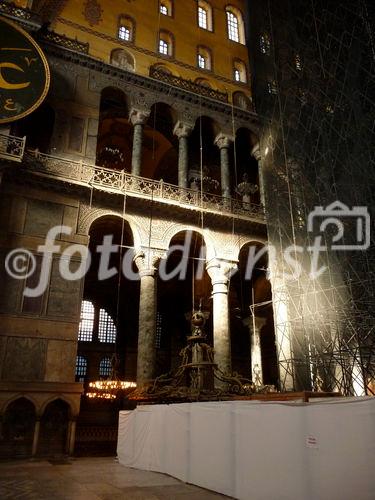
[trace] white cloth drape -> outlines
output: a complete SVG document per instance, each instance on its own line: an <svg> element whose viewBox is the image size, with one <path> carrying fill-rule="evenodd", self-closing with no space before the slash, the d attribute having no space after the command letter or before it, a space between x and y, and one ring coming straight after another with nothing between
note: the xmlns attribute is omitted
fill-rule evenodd
<svg viewBox="0 0 375 500"><path fill-rule="evenodd" d="M282 403L247 401L141 406L135 410L120 412L119 423L118 454L120 463L131 467L165 473L187 482L240 499L257 500L375 500L375 398L335 398L305 404L289 402Z"/></svg>

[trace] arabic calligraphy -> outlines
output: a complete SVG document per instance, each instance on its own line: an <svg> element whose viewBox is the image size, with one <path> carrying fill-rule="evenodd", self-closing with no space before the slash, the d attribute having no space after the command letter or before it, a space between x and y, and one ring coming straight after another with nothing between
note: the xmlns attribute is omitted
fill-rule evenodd
<svg viewBox="0 0 375 500"><path fill-rule="evenodd" d="M0 124L16 120L27 115L39 106L47 92L49 84L49 71L47 62L40 48L29 34L19 27L6 19L0 17Z"/></svg>

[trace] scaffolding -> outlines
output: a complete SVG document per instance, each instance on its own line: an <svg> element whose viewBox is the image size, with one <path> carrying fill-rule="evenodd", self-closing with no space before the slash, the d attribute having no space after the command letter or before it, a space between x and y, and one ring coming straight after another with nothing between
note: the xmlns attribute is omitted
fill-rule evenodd
<svg viewBox="0 0 375 500"><path fill-rule="evenodd" d="M262 121L260 144L262 179L268 226L269 243L275 250L275 256L270 265L275 319L275 333L279 359L280 386L282 390L316 390L339 391L346 395L375 394L375 259L373 230L368 248L361 247L358 214L340 216L342 235L336 249L334 242L338 227L331 223L322 231L322 224L309 225L309 216L315 207L365 207L374 222L375 172L374 160L375 128L375 39L371 22L374 17L374 8L370 2L363 0L344 1L338 0L252 0L249 4L252 39L250 48L254 63L254 89L257 111ZM316 270L326 266L319 275L311 273L314 256ZM321 251L313 250L319 243ZM264 44L269 38L270 46Z"/></svg>

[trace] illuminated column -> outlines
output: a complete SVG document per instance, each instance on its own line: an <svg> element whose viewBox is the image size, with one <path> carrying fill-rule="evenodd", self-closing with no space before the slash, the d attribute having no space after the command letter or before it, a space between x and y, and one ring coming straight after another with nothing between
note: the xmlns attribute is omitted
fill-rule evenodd
<svg viewBox="0 0 375 500"><path fill-rule="evenodd" d="M193 128L179 121L176 125L174 129L174 135L178 136L179 144L178 171L178 184L180 187L187 188L188 186L188 177L189 159L188 142L188 138Z"/></svg>
<svg viewBox="0 0 375 500"><path fill-rule="evenodd" d="M141 386L150 381L154 375L156 352L155 342L156 332L156 310L157 288L157 264L160 259L160 255L156 255L151 250L146 253L141 252L135 256L134 260L138 269L140 278L139 328L138 333L137 377L137 385Z"/></svg>
<svg viewBox="0 0 375 500"><path fill-rule="evenodd" d="M265 324L267 320L264 318L258 317L251 315L249 325L250 332L251 350L251 370L252 382L259 386L263 385L262 358L261 352L260 333L262 328Z"/></svg>
<svg viewBox="0 0 375 500"><path fill-rule="evenodd" d="M36 455L38 446L40 429L40 419L38 416L35 422L34 433L33 437L32 450L32 456L34 457Z"/></svg>
<svg viewBox="0 0 375 500"><path fill-rule="evenodd" d="M138 110L134 108L130 111L129 120L132 124L134 129L133 138L132 163L132 175L141 175L142 152L143 134L143 127L147 120L149 116L150 112L148 111Z"/></svg>
<svg viewBox="0 0 375 500"><path fill-rule="evenodd" d="M221 184L222 196L227 198L231 198L230 179L230 173L229 150L230 146L233 141L229 136L220 133L215 140L215 145L220 149L221 169Z"/></svg>
<svg viewBox="0 0 375 500"><path fill-rule="evenodd" d="M281 279L274 279L272 282L272 291L274 312L275 330L275 334L279 369L280 387L281 391L290 391L294 390L294 368L292 352L291 331L291 326L288 313L289 302L288 297L288 292L285 285Z"/></svg>
<svg viewBox="0 0 375 500"><path fill-rule="evenodd" d="M230 326L229 313L228 292L230 273L237 266L232 262L222 261L215 259L207 264L207 270L212 282L213 312L214 348L215 352L215 362L223 373L227 375L231 374L231 349Z"/></svg>

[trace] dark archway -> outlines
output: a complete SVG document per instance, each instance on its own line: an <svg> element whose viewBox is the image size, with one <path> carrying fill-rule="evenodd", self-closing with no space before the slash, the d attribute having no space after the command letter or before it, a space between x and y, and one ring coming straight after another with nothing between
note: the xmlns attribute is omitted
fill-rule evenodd
<svg viewBox="0 0 375 500"><path fill-rule="evenodd" d="M189 138L189 168L188 180L192 188L196 186L200 189L201 185L200 180L203 175L203 191L215 194L220 194L221 171L220 170L220 150L214 143L215 139L220 131L220 127L215 121L208 117L202 116L197 119L193 130Z"/></svg>
<svg viewBox="0 0 375 500"><path fill-rule="evenodd" d="M102 90L101 96L97 144L96 163L98 165L110 169L131 171L132 139L133 129L128 119L129 115L129 111L125 94L118 88L108 87Z"/></svg>
<svg viewBox="0 0 375 500"><path fill-rule="evenodd" d="M12 128L12 135L20 137L26 136L26 148L33 150L37 150L42 153L50 153L51 140L53 133L55 121L55 112L49 104L43 103L39 108L29 115L22 119L17 121Z"/></svg>
<svg viewBox="0 0 375 500"><path fill-rule="evenodd" d="M2 438L0 441L0 453L3 458L23 458L30 457L32 452L32 448L36 418L35 405L29 400L22 397L10 403L7 407L3 416L2 433Z"/></svg>
<svg viewBox="0 0 375 500"><path fill-rule="evenodd" d="M176 185L178 182L178 139L173 133L176 120L176 114L170 106L162 102L153 104L150 115L144 130L142 175L146 177L164 181Z"/></svg>
<svg viewBox="0 0 375 500"><path fill-rule="evenodd" d="M38 456L55 456L64 455L68 452L67 445L67 440L70 411L70 405L61 399L57 399L49 403L46 407L42 416L40 424L40 431L38 447Z"/></svg>
<svg viewBox="0 0 375 500"><path fill-rule="evenodd" d="M255 327L258 331L260 336L261 363L264 383L278 386L278 373L273 316L271 283L268 278L268 255L261 243L253 242L242 246L239 256L238 272L231 278L229 300L231 332L232 362L232 369L253 380L251 365L251 335ZM252 255L261 255L258 260L252 258Z"/></svg>
<svg viewBox="0 0 375 500"><path fill-rule="evenodd" d="M167 263L165 270L169 274L181 264L182 274L167 280L158 279L158 294L157 309L158 313L157 346L157 374L167 373L171 369L175 369L180 365L181 361L179 354L182 348L186 346L187 338L191 331L190 319L193 308L197 311L201 305L202 311L208 315L205 330L209 343L213 345L211 282L205 268L206 253L204 239L200 233L189 231L181 231L174 236L170 243ZM185 253L183 248L187 249Z"/></svg>
<svg viewBox="0 0 375 500"><path fill-rule="evenodd" d="M256 191L251 193L250 197L251 203L260 204L259 175L258 163L251 153L253 146L253 135L249 129L245 128L241 128L236 131L235 141L232 150L234 164L235 166L232 178L233 183L232 188L234 192L239 184L245 181L248 182L257 187ZM239 193L236 194L241 197Z"/></svg>

